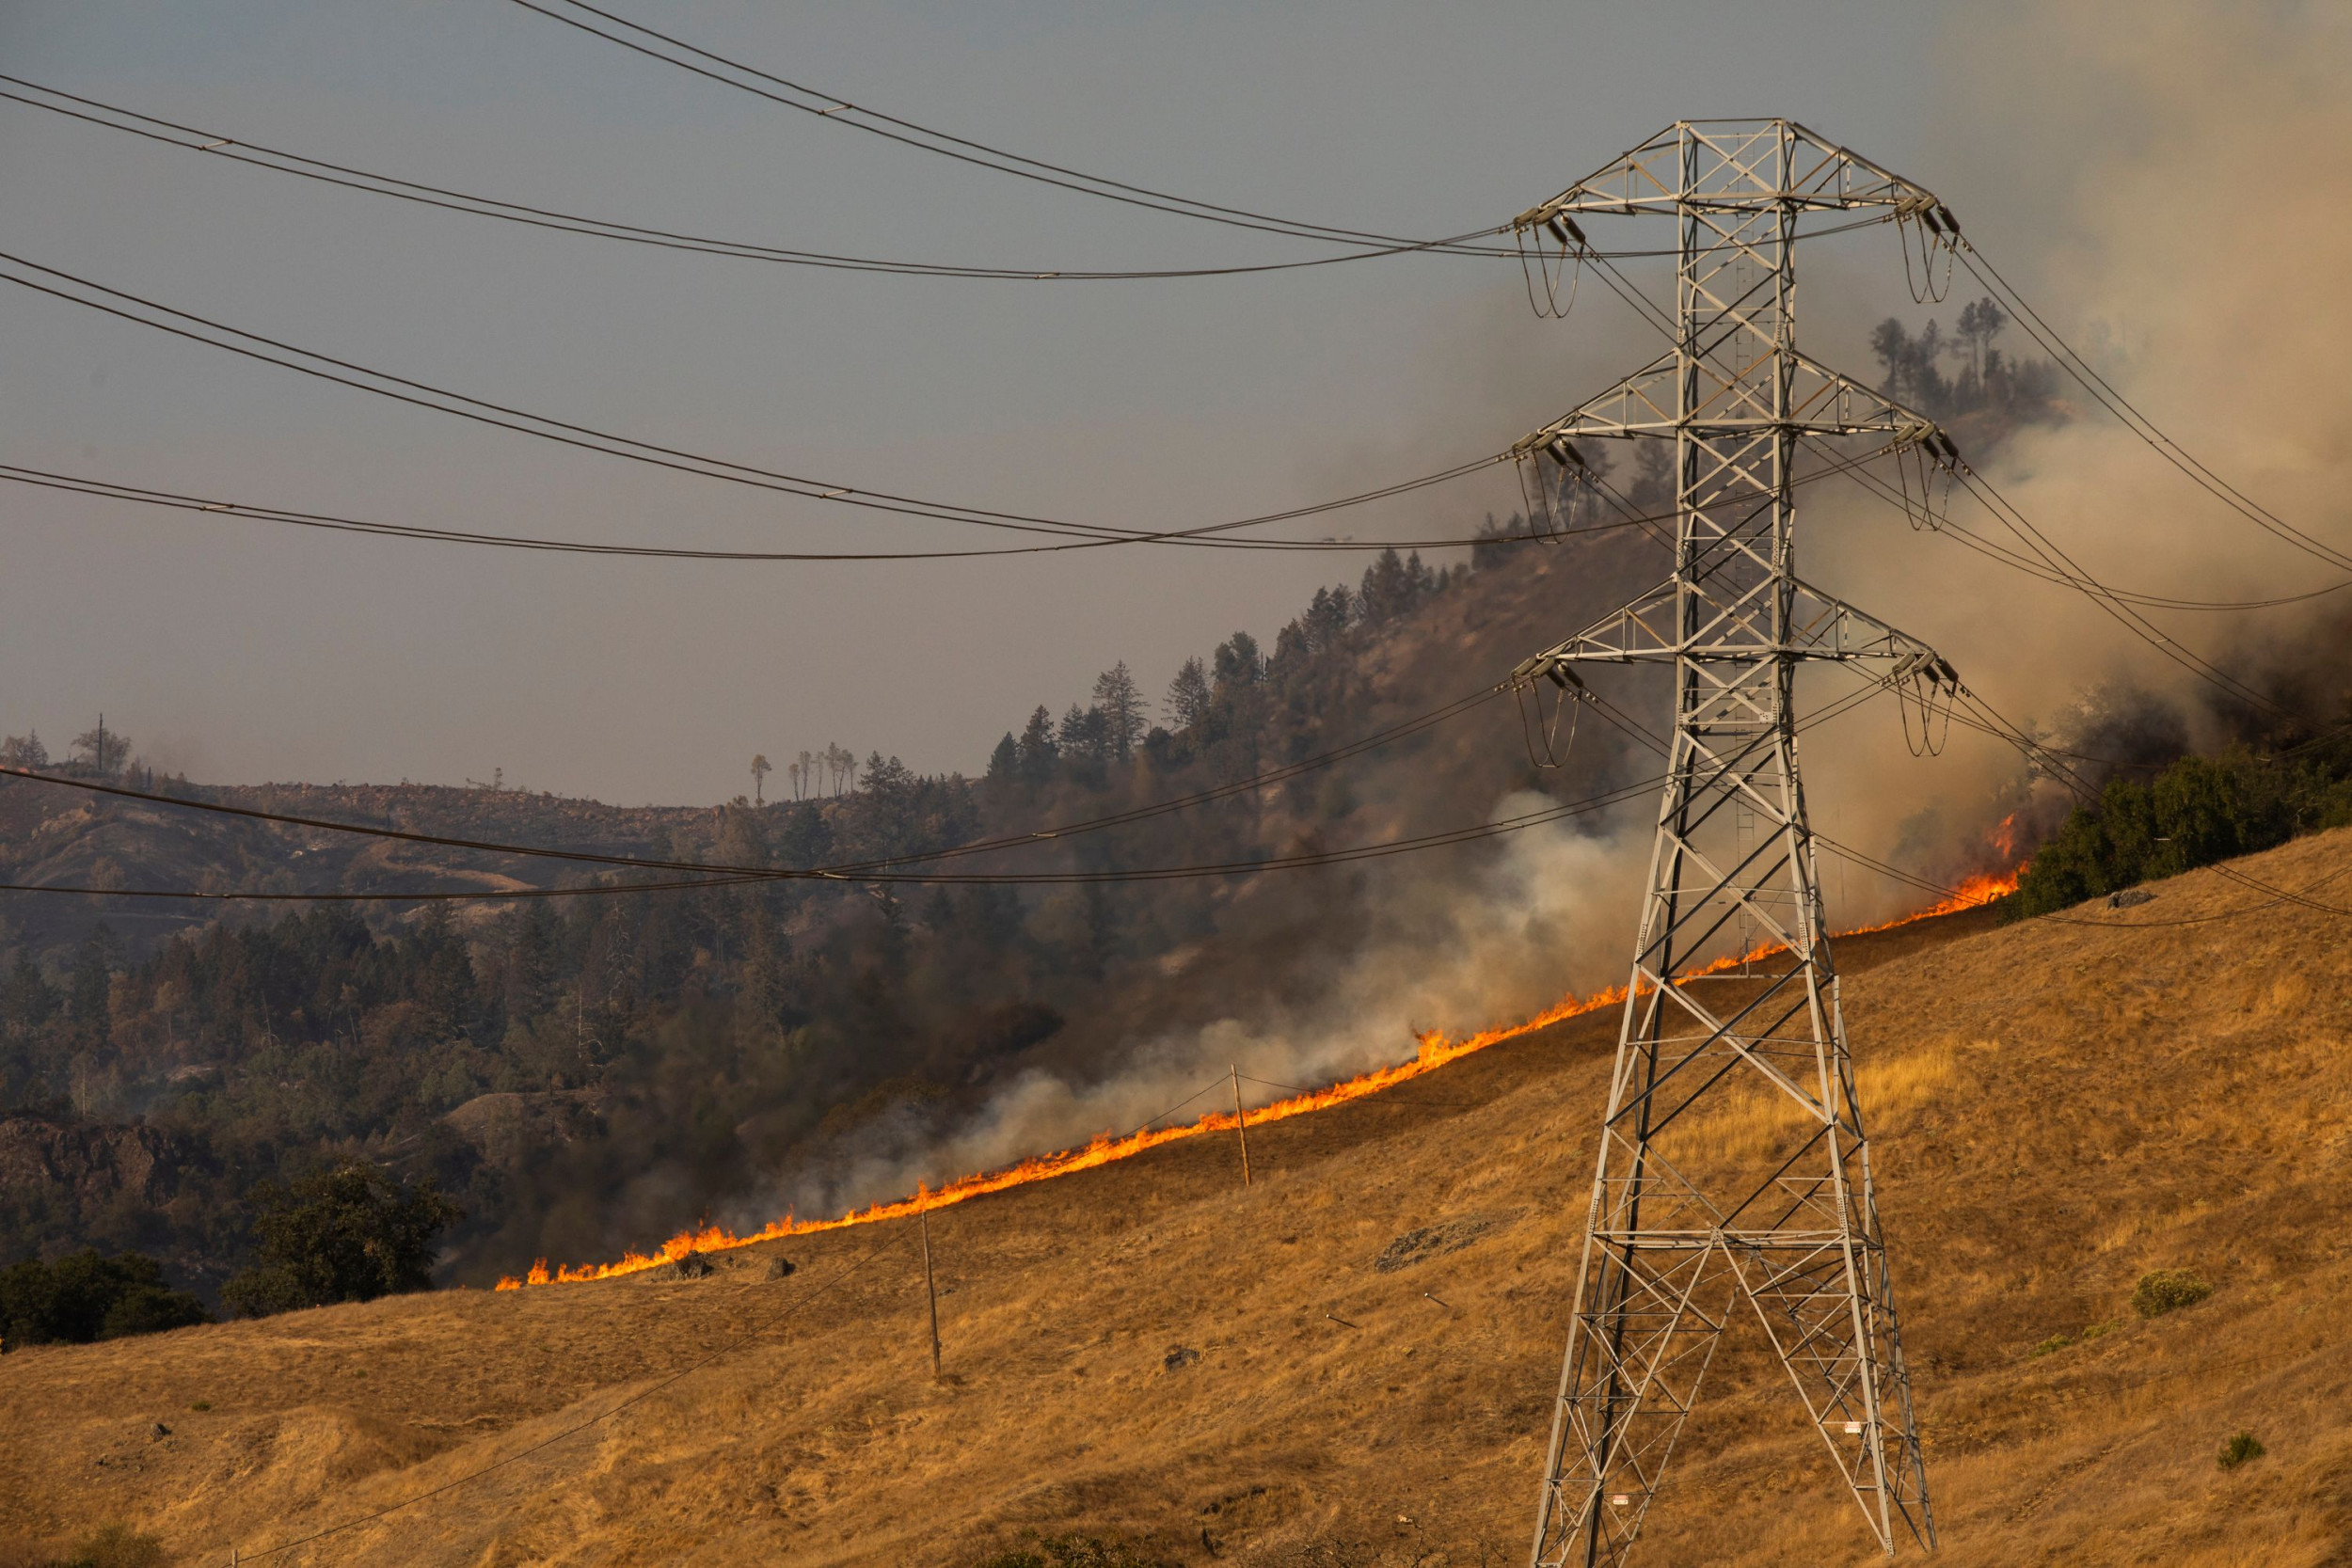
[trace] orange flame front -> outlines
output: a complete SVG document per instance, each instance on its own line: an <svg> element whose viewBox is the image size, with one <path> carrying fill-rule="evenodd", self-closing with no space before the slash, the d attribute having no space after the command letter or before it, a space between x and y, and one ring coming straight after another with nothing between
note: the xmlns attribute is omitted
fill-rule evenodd
<svg viewBox="0 0 2352 1568"><path fill-rule="evenodd" d="M1081 1148L1036 1156L999 1170L961 1177L935 1189L918 1186L915 1195L826 1220L800 1220L788 1215L743 1236L714 1225L679 1232L652 1253L630 1252L615 1262L550 1267L540 1259L523 1276L503 1276L495 1289L597 1280L644 1272L694 1253L728 1250L777 1240L909 1216L994 1192L1120 1161L1160 1146L1236 1127L1235 1115L1218 1111L1187 1125L1147 1130L1118 1138L1104 1133ZM1490 1028L1456 1040L1436 1030L1420 1034L1414 1059L1348 1079L1320 1090L1302 1092L1248 1112L1250 1125L1284 1119L1376 1094L1497 1044L1623 1003L1628 990L1620 985L1587 996L1570 996L1517 1023ZM1953 893L1929 909L1842 935L1868 934L1976 908L2014 891L2025 868L2022 864L2006 874L1972 874ZM1723 972L1782 951L1771 944L1747 955L1719 958L1686 979Z"/></svg>

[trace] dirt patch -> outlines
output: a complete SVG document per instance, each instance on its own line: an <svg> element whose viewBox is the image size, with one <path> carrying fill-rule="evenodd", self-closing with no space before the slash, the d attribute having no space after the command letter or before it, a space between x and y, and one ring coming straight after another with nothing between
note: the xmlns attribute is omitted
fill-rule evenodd
<svg viewBox="0 0 2352 1568"><path fill-rule="evenodd" d="M1517 1211L1470 1214L1406 1232L1391 1240L1373 1263L1376 1273L1393 1273L1467 1246L1486 1234L1508 1226L1518 1216Z"/></svg>

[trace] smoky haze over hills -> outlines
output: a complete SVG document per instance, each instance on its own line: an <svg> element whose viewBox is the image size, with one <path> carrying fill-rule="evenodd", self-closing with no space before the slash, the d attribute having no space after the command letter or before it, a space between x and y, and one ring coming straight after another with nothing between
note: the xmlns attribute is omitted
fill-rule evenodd
<svg viewBox="0 0 2352 1568"><path fill-rule="evenodd" d="M2261 149L2329 145L2326 86L2344 51L2329 17L2153 7L2125 40L2070 7L1870 12L1815 3L1708 20L1459 7L1445 18L1296 8L1243 23L1104 10L1079 23L882 10L851 23L684 7L678 30L952 126L1217 198L1427 234L1501 221L1678 114L1789 112L1944 194L1991 254L2171 425L2218 414L2271 494L2327 444L2293 398L2339 306L2281 239L2331 206L2312 184L2255 198L2249 182L2298 178ZM879 485L1143 526L1184 526L1341 493L1496 450L1650 354L1642 325L1590 279L1567 323L1534 321L1512 263L1411 259L1263 280L1049 289L797 273L516 231L212 164L1 103L0 187L27 216L23 253L294 341L591 423ZM0 508L14 570L0 593L0 655L15 678L4 727L56 736L111 713L166 769L225 782L490 778L623 802L724 800L749 760L837 740L933 771L976 771L1003 715L1126 659L1149 689L1225 628L1276 625L1332 575L1324 561L1105 552L1081 562L752 570L512 559L183 517L10 488ZM946 168L632 60L508 6L446 15L237 0L204 18L28 4L0 19L0 46L28 77L331 158L677 228L900 254L1137 263L1293 258L1300 248ZM11 462L365 517L574 536L739 546L957 545L944 526L851 524L389 406L9 291ZM2188 547L2210 523L2162 472L2119 464L2080 495L2053 495L2054 521L2130 536L2137 518L2177 516L2183 537L2092 564L2268 583L2293 558ZM1887 234L1831 241L1804 260L1803 340L1824 361L1867 371L1870 327L1909 304ZM1812 531L1807 558L1822 577L1929 577L1981 609L2021 591L1990 567L1856 521L1883 572ZM2011 707L2042 710L2046 646L1916 612L1900 579L1868 598L1975 670L1997 663ZM1331 519L1331 531L1457 533L1517 504L1500 473L1439 498ZM2233 192L2227 220L2147 223L2188 189ZM1439 104L1534 103L1543 116L1460 116ZM2073 611L2028 586L2021 601L2055 623ZM1561 52L1580 61L1578 91L1553 91ZM2103 666L2140 656L2096 642Z"/></svg>
<svg viewBox="0 0 2352 1568"><path fill-rule="evenodd" d="M175 907L8 898L20 968L12 1001L9 1099L70 1120L142 1119L191 1143L174 1158L219 1183L339 1148L407 1163L471 1194L478 1231L461 1272L511 1269L539 1255L593 1256L723 1207L731 1215L864 1199L947 1161L997 1159L1149 1115L1175 1079L1240 1053L1264 1076L1350 1070L1411 1051L1410 1027L1476 1027L1495 1008L1549 1003L1565 966L1598 976L1621 944L1582 929L1582 899L1615 875L1601 837L1573 821L1506 841L1355 866L1136 885L864 889L810 883L530 906L237 912L167 942ZM1263 641L1240 633L1202 657L1200 681L1174 693L1192 721L1119 736L1104 704L1032 716L978 778L922 777L877 756L844 794L709 810L622 809L488 790L165 786L195 796L403 829L741 864L837 864L1080 819L1235 781L1448 705L1510 667L1565 599L1597 606L1636 587L1656 547L1610 534L1593 541L1497 547L1478 572L1386 560ZM1534 770L1508 703L1496 702L1354 762L1140 825L948 867L1025 872L1224 863L1414 837L1576 797L1638 772L1605 728L1577 740L1570 772ZM272 827L8 781L13 881L298 890L548 884L558 872L542 863ZM1408 947L1418 958L1409 986L1381 956ZM209 1243L192 1229L169 1238L192 1262ZM116 1237L162 1243L154 1218Z"/></svg>
<svg viewBox="0 0 2352 1568"><path fill-rule="evenodd" d="M1135 885L866 889L797 885L509 907L217 910L4 895L7 1157L72 1178L5 1201L10 1249L140 1244L207 1282L239 1258L236 1199L251 1180L352 1153L439 1178L470 1210L444 1274L475 1282L535 1258L603 1258L707 1215L738 1224L842 1207L1144 1119L1234 1062L1267 1079L1314 1083L1408 1053L1416 1028L1471 1029L1620 977L1649 813L1643 801L1470 846L1331 868ZM1087 818L1245 778L1461 698L1664 574L1662 552L1636 531L1399 562L1104 551L1080 564L646 575L244 533L229 567L218 539L12 501L24 558L0 638L26 698L0 727L59 741L103 707L164 792L417 831L664 858L813 867ZM824 319L621 270L551 290L479 341L422 342L321 291L275 298L207 240L171 270L112 207L52 229L44 256L89 244L102 277L381 359L640 430L749 453L807 449L906 487L1181 527L1282 497L1346 493L1502 445L1655 352L1592 285L1565 326L1529 320L1518 283L1443 285L1394 323L1380 314L1429 273L1250 305L1235 294L953 307L980 337L893 354L942 326L926 304L846 370L785 353L747 323L878 332L879 304ZM2339 539L2346 407L2327 365L2345 307L2300 247L2336 178L2257 154L2341 141L2343 24L2179 6L2120 40L2086 8L2000 13L1943 41L1938 137L1890 131L1889 86L1823 129L1947 192L1985 247L2160 421L2302 527ZM2275 741L2344 716L2345 625L2329 604L2164 623L2281 705L2284 718L2212 693L2064 588L2030 582L1831 481L1802 498L1805 576L1939 646L1997 707L2104 772L2238 741ZM295 503L560 533L773 545L770 520L630 474L595 490L585 469L337 398L303 403L183 356L143 382L150 349L124 336L89 349L90 374L21 421L31 457L66 468L135 455L135 477ZM1970 279L1930 305L1900 296L1892 245L1876 233L1804 259L1806 348L1947 417L1975 462L2101 577L2144 594L2255 598L2334 580L2202 498L2047 367L2018 323L1978 341ZM1078 871L1248 862L1463 829L1647 776L1647 754L1587 712L1563 768L1542 768L1507 700L1342 767L1133 828L1026 848L1004 864ZM547 885L549 865L226 820L15 782L0 784L8 880L283 893ZM1916 756L1881 704L1806 738L1807 781L1820 831L1935 880L1984 868L2063 815L2066 792L1983 736ZM1503 216L1689 105L1646 91L1462 195ZM437 308L454 337L517 276L506 263L429 270L435 233L385 252L387 300ZM1309 525L1454 538L1519 503L1493 482ZM774 763L762 805L618 807L531 787L568 779L620 799L728 797L755 750ZM1836 923L1883 918L1915 895L1850 867L1828 880ZM2148 223L2172 189L2250 182L2228 223ZM218 401L183 427L132 398L219 376ZM625 376L571 335L594 289L644 306L601 316ZM20 350L81 354L78 321L8 316ZM796 800L784 770L838 740L859 759ZM551 103L581 60L537 56L525 98ZM1123 660L1157 735L1095 685ZM1654 722L1663 692L1628 677L1608 694ZM102 639L64 584L110 584ZM2024 379L1994 398L1981 366L1994 346ZM9 153L0 176L40 192L56 177ZM736 325L724 344L687 321L689 301ZM729 139L774 131L705 108ZM1965 354L1924 354L1929 316ZM864 533L819 524L807 539L847 548ZM776 380L787 361L838 403ZM498 769L520 789L450 788ZM1994 87L2035 107L1991 115Z"/></svg>

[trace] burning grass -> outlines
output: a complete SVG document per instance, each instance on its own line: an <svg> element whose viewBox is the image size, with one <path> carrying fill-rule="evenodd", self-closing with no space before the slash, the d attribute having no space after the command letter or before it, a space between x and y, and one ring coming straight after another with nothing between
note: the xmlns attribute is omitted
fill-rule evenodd
<svg viewBox="0 0 2352 1568"><path fill-rule="evenodd" d="M1122 1137L1103 1133L1083 1147L1031 1157L1009 1167L957 1178L934 1189L919 1186L914 1195L829 1219L803 1220L788 1214L747 1235L713 1225L680 1231L649 1254L631 1251L616 1261L551 1267L542 1259L523 1275L502 1277L495 1289L593 1281L641 1273L694 1254L732 1249L914 1215L990 1194L1126 1160L1164 1145L1236 1129L1236 1114L1217 1111L1184 1125L1141 1131ZM1567 997L1529 1018L1455 1039L1435 1030L1419 1036L1414 1057L1316 1090L1294 1094L1246 1113L1249 1126L1299 1117L1380 1093L1492 1046L1625 1003L1626 987L1613 987L1590 995ZM1865 935L1978 908L2014 891L2024 867L2002 874L1977 874L1931 908L1842 935ZM1777 954L1778 946L1763 946L1747 955L1719 958L1697 974L1717 974ZM1864 1104L1880 1103L1866 1086ZM1885 1092L1900 1093L1899 1085L1889 1081Z"/></svg>

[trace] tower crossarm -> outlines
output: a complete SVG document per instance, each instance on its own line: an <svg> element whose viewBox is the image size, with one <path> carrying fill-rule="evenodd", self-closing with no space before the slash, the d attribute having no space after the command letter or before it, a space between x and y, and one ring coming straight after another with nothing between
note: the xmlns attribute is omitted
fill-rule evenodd
<svg viewBox="0 0 2352 1568"><path fill-rule="evenodd" d="M1683 428L1703 438L1787 431L1799 436L1829 436L1885 433L1896 446L1924 444L1946 458L1956 451L1936 422L1878 390L1788 349L1788 377L1784 408L1774 409L1772 378L1718 363L1711 355L1686 361L1670 352L1512 445L1513 457L1548 456L1564 467L1584 467L1586 459L1574 444L1578 438L1675 438ZM1696 367L1696 395L1687 417L1677 412L1681 380Z"/></svg>
<svg viewBox="0 0 2352 1568"><path fill-rule="evenodd" d="M1513 225L1522 231L1549 226L1565 243L1580 214L1715 212L1889 210L1893 215L1916 216L1939 232L1958 233L1958 222L1932 192L1869 161L1791 119L1679 120L1552 198L1518 215Z"/></svg>
<svg viewBox="0 0 2352 1568"><path fill-rule="evenodd" d="M1513 673L1520 684L1547 678L1561 686L1583 684L1565 667L1578 664L1671 663L1686 659L1709 663L1754 664L1775 660L1842 663L1879 671L1877 678L1889 685L1908 684L1960 694L1965 690L1951 664L1931 645L1799 579L1793 579L1780 635L1773 635L1773 606L1770 580L1734 600L1708 594L1704 586L1670 578L1573 636L1521 663Z"/></svg>

